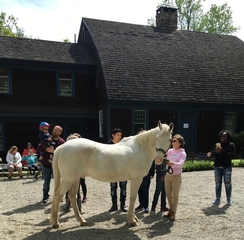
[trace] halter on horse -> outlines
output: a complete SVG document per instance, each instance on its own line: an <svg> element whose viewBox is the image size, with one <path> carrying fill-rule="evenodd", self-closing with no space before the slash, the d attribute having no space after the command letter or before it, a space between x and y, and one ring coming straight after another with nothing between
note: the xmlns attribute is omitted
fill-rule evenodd
<svg viewBox="0 0 244 240"><path fill-rule="evenodd" d="M169 174L173 174L173 170L171 166L168 166L168 169L167 166L167 165L169 161L166 157L166 152L168 151L166 151L162 148L156 148L156 152L159 151L163 152L164 154L164 158L162 159L161 168L160 167L163 177L165 176L168 171Z"/></svg>

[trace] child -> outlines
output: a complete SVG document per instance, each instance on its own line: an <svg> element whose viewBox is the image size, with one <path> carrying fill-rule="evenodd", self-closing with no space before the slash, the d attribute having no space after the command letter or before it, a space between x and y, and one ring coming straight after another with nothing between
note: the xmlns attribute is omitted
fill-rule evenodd
<svg viewBox="0 0 244 240"><path fill-rule="evenodd" d="M40 133L38 137L39 137L41 144L42 142L42 147L45 148L50 147L52 139L52 137L49 132L50 126L47 122L41 122L41 124L39 126Z"/></svg>
<svg viewBox="0 0 244 240"><path fill-rule="evenodd" d="M141 184L138 191L139 206L135 208L136 211L140 211L144 210L144 213L149 213L149 207L148 209L149 199L149 189L152 177L151 178L150 170L149 173L145 176L144 176Z"/></svg>
<svg viewBox="0 0 244 240"><path fill-rule="evenodd" d="M152 205L151 210L152 211L154 212L157 204L158 203L158 199L161 193L161 211L164 212L168 211L169 210L166 206L166 195L164 183L164 176L161 170L161 165L157 165L156 166L155 161L153 161L150 171L153 176L155 172L156 169L156 188L154 193Z"/></svg>
<svg viewBox="0 0 244 240"><path fill-rule="evenodd" d="M41 122L39 126L40 133L38 137L39 137L41 144L43 148L51 147L52 137L50 133L49 134L50 125L46 122ZM50 157L49 162L52 162L53 154L50 154ZM39 159L40 161L42 160L42 156L41 155Z"/></svg>
<svg viewBox="0 0 244 240"><path fill-rule="evenodd" d="M32 174L32 173L31 169L34 168L33 173L33 175L35 175L35 171L39 169L38 168L37 164L38 160L36 155L34 155L33 150L30 149L28 152L28 155L23 156L22 159L22 160L26 160L27 161L30 173L31 176Z"/></svg>

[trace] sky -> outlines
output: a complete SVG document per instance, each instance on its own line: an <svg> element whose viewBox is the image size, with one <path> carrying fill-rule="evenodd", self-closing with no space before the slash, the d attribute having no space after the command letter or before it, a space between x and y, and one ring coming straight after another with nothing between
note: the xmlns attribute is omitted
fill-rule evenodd
<svg viewBox="0 0 244 240"><path fill-rule="evenodd" d="M65 39L69 39L70 42L74 42L78 37L80 25L83 17L104 20L136 24L147 25L147 19L154 18L156 14L157 5L162 3L162 0L125 0L121 1L113 0L0 0L0 12L5 12L7 16L12 15L17 19L17 25L24 29L24 34L32 38L38 38L44 40L59 41L61 42ZM243 10L240 5L241 0L207 0L203 3L205 12L210 9L211 4L221 5L227 2L227 4L231 7L233 22L233 26L241 28L235 35L244 41L244 22L242 18Z"/></svg>

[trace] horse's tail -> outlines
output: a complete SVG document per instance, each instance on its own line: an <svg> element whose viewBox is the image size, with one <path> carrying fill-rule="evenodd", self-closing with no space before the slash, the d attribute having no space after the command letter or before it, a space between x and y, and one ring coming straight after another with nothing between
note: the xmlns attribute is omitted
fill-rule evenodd
<svg viewBox="0 0 244 240"><path fill-rule="evenodd" d="M59 212L59 205L58 203L56 193L57 195L57 189L59 188L61 180L61 177L59 169L59 161L58 163L61 148L60 148L61 146L56 149L55 150L53 157L53 160L52 165L53 171L54 189L53 200L51 209L50 218L50 222L53 223L57 222L57 220Z"/></svg>
<svg viewBox="0 0 244 240"><path fill-rule="evenodd" d="M55 153L53 159L52 165L53 169L53 173L54 185L54 193L55 193L60 185L60 180L61 178L59 169L58 164L59 164L58 161L60 153L61 148L59 146L55 151Z"/></svg>

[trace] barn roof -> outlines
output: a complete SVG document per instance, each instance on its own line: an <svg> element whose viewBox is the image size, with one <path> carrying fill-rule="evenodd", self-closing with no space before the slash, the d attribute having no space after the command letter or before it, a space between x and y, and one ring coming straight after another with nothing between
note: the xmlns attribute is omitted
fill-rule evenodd
<svg viewBox="0 0 244 240"><path fill-rule="evenodd" d="M90 64L94 64L94 61L89 53L87 49L84 45L73 43L60 42L48 41L32 39L22 38L0 37L0 59L16 60L35 61L59 63L82 64L88 65Z"/></svg>
<svg viewBox="0 0 244 240"><path fill-rule="evenodd" d="M82 22L89 30L99 55L105 80L109 99L118 100L156 101L173 102L194 102L217 103L229 103L244 104L244 42L234 36L177 30L176 31L147 26L92 19L87 18L83 18Z"/></svg>

